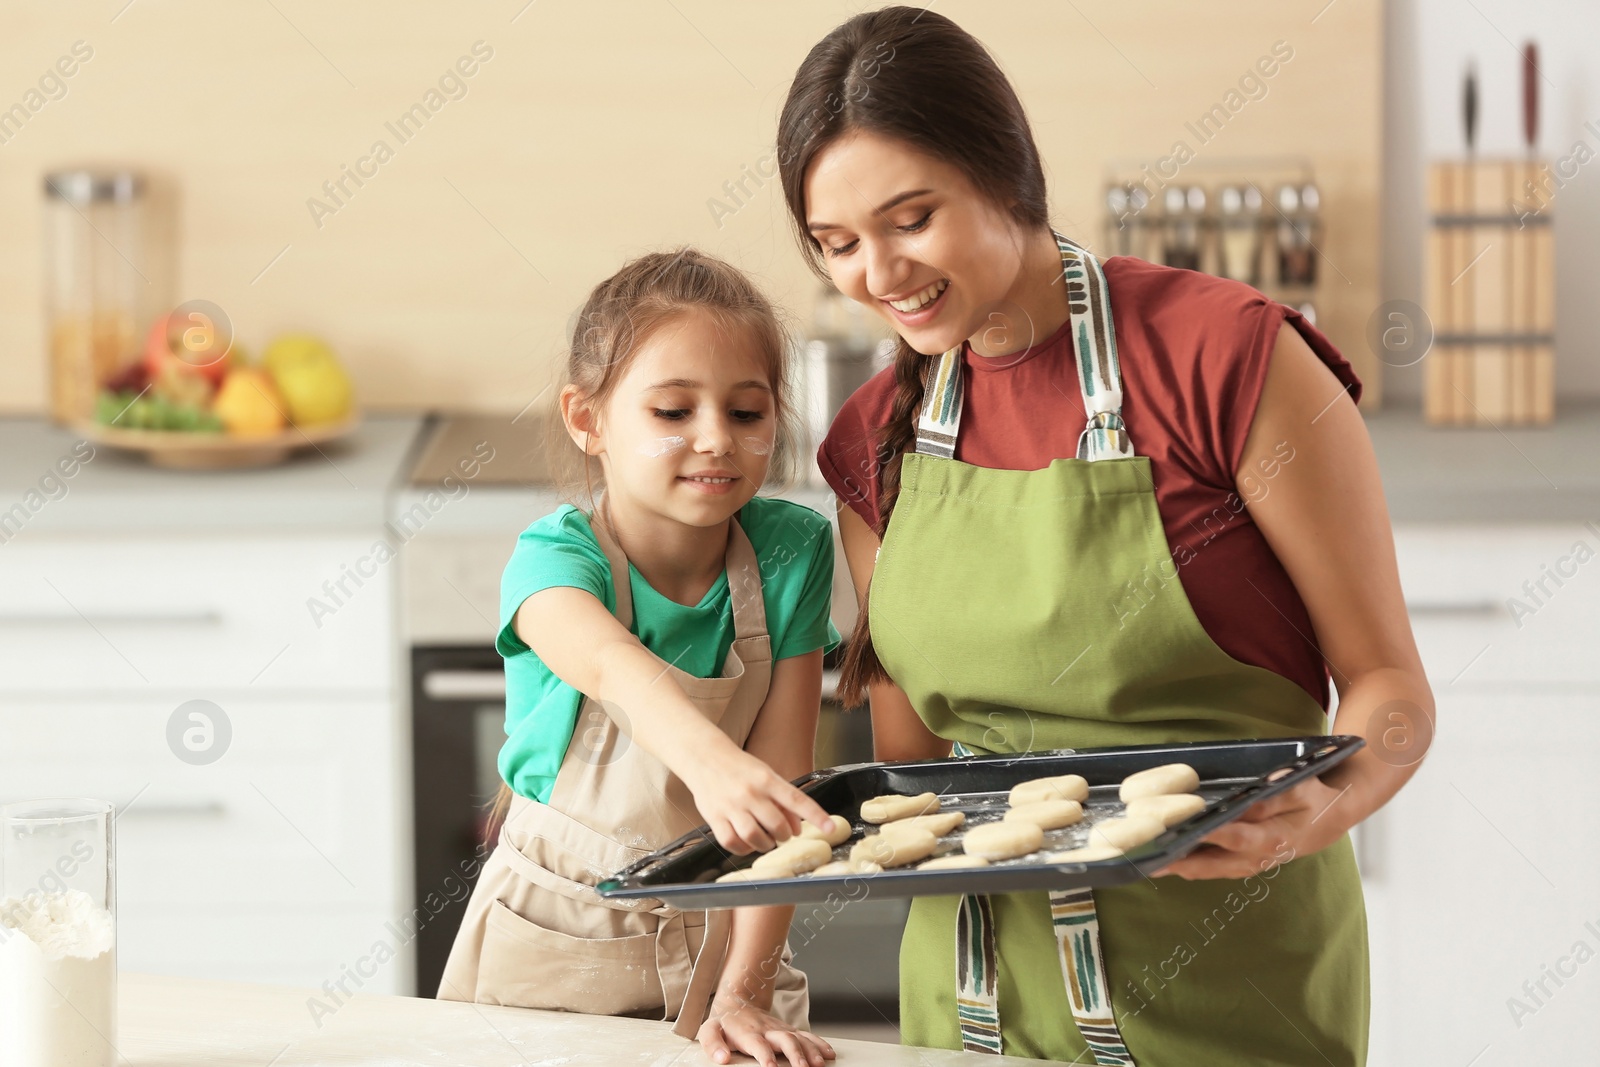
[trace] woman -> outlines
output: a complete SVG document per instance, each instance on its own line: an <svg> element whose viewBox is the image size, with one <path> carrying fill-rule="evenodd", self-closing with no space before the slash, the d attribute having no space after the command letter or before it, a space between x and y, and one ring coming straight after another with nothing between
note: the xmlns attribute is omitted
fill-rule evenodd
<svg viewBox="0 0 1600 1067"><path fill-rule="evenodd" d="M782 113L778 143L784 194L812 268L885 319L899 335L895 362L842 408L817 458L839 498L839 527L862 609L842 675L847 700L870 694L877 757L899 759L1185 740L1277 737L1328 733L1328 670L1340 692L1333 732L1365 735L1369 746L1336 769L1254 809L1156 877L1094 892L917 898L901 946L901 1019L905 1042L1095 1063L1364 1063L1369 1009L1365 914L1348 829L1389 800L1414 770L1419 736L1431 736L1433 703L1406 619L1376 462L1356 406L1361 384L1336 348L1298 313L1242 284L1117 256L1104 262L1049 227L1041 161L1016 94L981 45L946 18L918 8L890 8L854 17L822 40L801 64Z"/></svg>

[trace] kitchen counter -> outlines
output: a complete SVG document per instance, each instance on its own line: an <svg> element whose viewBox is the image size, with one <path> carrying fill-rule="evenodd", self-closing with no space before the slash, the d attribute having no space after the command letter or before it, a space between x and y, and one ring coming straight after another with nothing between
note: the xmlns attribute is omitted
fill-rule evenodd
<svg viewBox="0 0 1600 1067"><path fill-rule="evenodd" d="M99 444L89 452L80 435L40 417L0 417L0 522L8 513L15 516L0 532L0 542L16 536L162 532L201 533L255 532L378 527L386 520L393 491L404 478L424 417L418 413L367 415L349 437L297 452L281 465L253 470L191 471L155 467L141 456ZM62 477L58 462L76 458L79 466L70 477Z"/></svg>
<svg viewBox="0 0 1600 1067"><path fill-rule="evenodd" d="M403 540L413 531L406 518L425 514L430 533L512 535L562 500L552 487L497 484L492 476L468 480L422 513L428 490L406 482L413 459L428 443L422 414L384 413L367 416L350 438L299 452L281 466L249 471L173 471L152 466L143 459L102 445L61 488L40 485L62 458L72 456L78 436L40 417L0 417L0 514L24 504L27 533L71 534L160 531L206 532L325 529L401 522ZM1514 429L1443 429L1427 427L1414 410L1395 408L1366 414L1380 464L1391 514L1396 523L1473 523L1578 521L1600 517L1600 467L1590 458L1600 453L1600 401L1562 402L1551 427ZM829 514L832 494L824 488L804 486L783 495ZM38 493L32 507L23 503L30 491Z"/></svg>
<svg viewBox="0 0 1600 1067"><path fill-rule="evenodd" d="M119 977L119 1062L135 1067L309 1067L313 1065L468 1067L604 1067L714 1064L696 1044L674 1036L668 1023L359 993L350 998L313 989L180 979L123 972ZM1040 1061L850 1040L831 1040L841 1065L941 1067L962 1064L1020 1067ZM735 1057L733 1063L754 1063L749 1057Z"/></svg>
<svg viewBox="0 0 1600 1067"><path fill-rule="evenodd" d="M1379 462L1391 518L1395 524L1418 523L1514 524L1578 521L1600 518L1600 466L1592 458L1600 452L1600 402L1559 402L1554 424L1540 428L1437 428L1426 425L1415 410L1391 409L1367 414L1367 423Z"/></svg>

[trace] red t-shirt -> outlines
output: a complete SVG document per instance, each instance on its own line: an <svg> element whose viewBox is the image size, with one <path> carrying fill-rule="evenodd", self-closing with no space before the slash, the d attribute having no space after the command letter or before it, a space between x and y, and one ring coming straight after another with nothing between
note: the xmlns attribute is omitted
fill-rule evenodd
<svg viewBox="0 0 1600 1067"><path fill-rule="evenodd" d="M1314 633L1304 602L1248 512L1248 502L1268 493L1281 464L1256 472L1244 498L1237 491L1235 472L1262 390L1268 363L1282 322L1290 322L1357 401L1362 385L1339 350L1295 309L1269 299L1247 284L1118 255L1103 261L1123 378L1123 417L1136 453L1150 458L1158 509L1183 587L1203 628L1220 648L1243 663L1270 669L1298 683L1326 709L1328 669L1308 639ZM965 400L954 458L981 467L1017 470L1045 469L1054 458L1073 457L1087 418L1075 370L1069 318L1053 335L1010 357L991 359L964 352ZM845 402L818 451L819 467L833 491L876 529L879 474L874 459L876 429L888 421L894 394L893 369L875 375ZM1292 463L1292 446L1284 444L1276 457Z"/></svg>

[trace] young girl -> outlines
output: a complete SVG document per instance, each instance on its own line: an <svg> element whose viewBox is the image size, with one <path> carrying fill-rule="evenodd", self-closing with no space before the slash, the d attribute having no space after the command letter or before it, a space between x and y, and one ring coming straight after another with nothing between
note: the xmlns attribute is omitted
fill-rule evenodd
<svg viewBox="0 0 1600 1067"><path fill-rule="evenodd" d="M756 494L770 475L779 481L792 471L794 410L788 402L783 333L768 302L739 270L690 249L638 258L593 290L575 326L560 408L566 431L583 451L588 511L565 505L524 530L503 576L499 649L507 662L507 741L501 751L503 830L470 900L437 996L448 999L676 1020L675 1032L698 1040L719 1063L741 1050L770 1065L782 1054L796 1067L820 1067L834 1050L808 1030L808 991L786 943L791 906L686 912L654 900L604 900L595 882L705 822L730 852L764 851L827 813L788 780L811 771L823 655L840 641L829 619L833 553L829 520L804 506ZM597 498L592 459L604 488Z"/></svg>

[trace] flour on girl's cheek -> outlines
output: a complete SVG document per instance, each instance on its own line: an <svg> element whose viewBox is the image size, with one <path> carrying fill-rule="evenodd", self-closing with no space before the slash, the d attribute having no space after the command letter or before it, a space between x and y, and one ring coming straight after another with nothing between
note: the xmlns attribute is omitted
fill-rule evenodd
<svg viewBox="0 0 1600 1067"><path fill-rule="evenodd" d="M747 436L743 440L746 450L754 455L763 456L770 454L772 447L770 443L759 437Z"/></svg>
<svg viewBox="0 0 1600 1067"><path fill-rule="evenodd" d="M683 450L686 446L686 439L681 436L669 436L651 440L639 445L636 451L641 455L653 458L669 456Z"/></svg>

